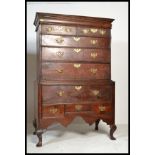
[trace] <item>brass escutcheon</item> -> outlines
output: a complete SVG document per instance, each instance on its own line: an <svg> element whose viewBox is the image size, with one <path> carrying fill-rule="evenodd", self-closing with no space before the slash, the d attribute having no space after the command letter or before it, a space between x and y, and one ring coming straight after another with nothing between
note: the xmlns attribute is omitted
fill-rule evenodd
<svg viewBox="0 0 155 155"><path fill-rule="evenodd" d="M89 31L89 29L84 29L82 30L84 34L87 34Z"/></svg>
<svg viewBox="0 0 155 155"><path fill-rule="evenodd" d="M66 32L71 32L71 28L67 27L65 29Z"/></svg>
<svg viewBox="0 0 155 155"><path fill-rule="evenodd" d="M91 44L95 45L95 43L96 45L98 41L96 40L91 40Z"/></svg>
<svg viewBox="0 0 155 155"><path fill-rule="evenodd" d="M61 91L57 92L58 96L62 97L64 93L64 91Z"/></svg>
<svg viewBox="0 0 155 155"><path fill-rule="evenodd" d="M95 33L99 30L95 29L91 28L93 29L91 29L89 30L93 33Z"/></svg>
<svg viewBox="0 0 155 155"><path fill-rule="evenodd" d="M75 109L78 111L82 109L82 105L75 105Z"/></svg>
<svg viewBox="0 0 155 155"><path fill-rule="evenodd" d="M82 89L82 86L75 86L75 89L78 91Z"/></svg>
<svg viewBox="0 0 155 155"><path fill-rule="evenodd" d="M80 40L80 37L73 37L73 38L76 42Z"/></svg>
<svg viewBox="0 0 155 155"><path fill-rule="evenodd" d="M92 92L96 97L99 93L99 90L92 90Z"/></svg>
<svg viewBox="0 0 155 155"><path fill-rule="evenodd" d="M105 30L100 30L100 32L99 30L100 34L104 35L106 32Z"/></svg>
<svg viewBox="0 0 155 155"><path fill-rule="evenodd" d="M49 111L54 114L58 112L58 109L56 108L50 108Z"/></svg>
<svg viewBox="0 0 155 155"><path fill-rule="evenodd" d="M74 64L75 69L76 68L80 68L81 64Z"/></svg>
<svg viewBox="0 0 155 155"><path fill-rule="evenodd" d="M97 68L92 68L90 69L91 73L96 74L97 70Z"/></svg>
<svg viewBox="0 0 155 155"><path fill-rule="evenodd" d="M64 41L63 37L58 37L60 38L56 38L56 42L60 44L64 42Z"/></svg>
<svg viewBox="0 0 155 155"><path fill-rule="evenodd" d="M78 53L82 50L77 48L73 50L76 51L74 52Z"/></svg>
<svg viewBox="0 0 155 155"><path fill-rule="evenodd" d="M91 53L91 57L95 59L97 57L97 53Z"/></svg>
<svg viewBox="0 0 155 155"><path fill-rule="evenodd" d="M104 111L106 110L106 107L104 106L99 106L99 110L103 112Z"/></svg>

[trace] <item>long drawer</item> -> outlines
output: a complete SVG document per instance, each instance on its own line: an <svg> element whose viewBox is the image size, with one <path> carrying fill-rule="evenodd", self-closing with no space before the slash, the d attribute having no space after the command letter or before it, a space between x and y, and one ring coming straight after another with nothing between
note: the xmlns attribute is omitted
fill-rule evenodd
<svg viewBox="0 0 155 155"><path fill-rule="evenodd" d="M108 85L107 86L91 85L92 86L86 85L76 85L62 86L64 85L56 86L52 85L54 86L43 85L42 88L42 103L45 104L65 103L75 103L73 104L80 103L110 103L112 100L112 86Z"/></svg>
<svg viewBox="0 0 155 155"><path fill-rule="evenodd" d="M46 47L42 47L42 60L45 61L59 60L74 61L86 61L99 62L110 63L110 49L92 49L74 48L56 48Z"/></svg>
<svg viewBox="0 0 155 155"><path fill-rule="evenodd" d="M98 79L109 79L110 77L110 64L102 64L78 63L55 63L43 62L42 65L42 71L41 76L42 80L79 80Z"/></svg>
<svg viewBox="0 0 155 155"><path fill-rule="evenodd" d="M86 36L102 37L109 37L111 36L110 31L110 29L106 29L93 27L79 27L62 25L43 25L42 24L41 29L42 34L52 34L56 35L54 34L61 35L71 35Z"/></svg>
<svg viewBox="0 0 155 155"><path fill-rule="evenodd" d="M65 36L49 35L42 35L42 38L41 45L46 46L52 46L69 47L89 47L93 48L91 47L98 48L110 48L110 38L100 38L84 37L73 37Z"/></svg>

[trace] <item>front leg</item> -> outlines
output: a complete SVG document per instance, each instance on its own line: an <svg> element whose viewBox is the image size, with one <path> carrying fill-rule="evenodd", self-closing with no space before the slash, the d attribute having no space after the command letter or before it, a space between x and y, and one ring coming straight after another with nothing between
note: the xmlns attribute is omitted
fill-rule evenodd
<svg viewBox="0 0 155 155"><path fill-rule="evenodd" d="M35 118L33 121L33 125L35 129L36 130L32 133L35 135L36 135L37 129L37 123Z"/></svg>
<svg viewBox="0 0 155 155"><path fill-rule="evenodd" d="M98 125L100 121L100 119L99 119L95 121L95 130L98 130Z"/></svg>
<svg viewBox="0 0 155 155"><path fill-rule="evenodd" d="M118 128L117 127L115 124L111 124L113 125L110 125L110 139L112 140L116 140L115 136L114 138L113 135L114 131Z"/></svg>
<svg viewBox="0 0 155 155"><path fill-rule="evenodd" d="M36 146L39 147L43 146L42 145L42 136L43 132L41 131L37 131L36 134L39 140L39 141Z"/></svg>

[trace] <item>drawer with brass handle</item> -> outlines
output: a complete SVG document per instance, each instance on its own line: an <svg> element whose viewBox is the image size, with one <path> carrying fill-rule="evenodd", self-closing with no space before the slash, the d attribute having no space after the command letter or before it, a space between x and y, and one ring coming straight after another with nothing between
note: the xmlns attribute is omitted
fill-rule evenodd
<svg viewBox="0 0 155 155"><path fill-rule="evenodd" d="M107 37L108 38L109 37L110 39L111 35L111 30L109 29L95 28L78 27L77 30L77 34L80 36L87 36L102 37Z"/></svg>
<svg viewBox="0 0 155 155"><path fill-rule="evenodd" d="M43 62L42 67L42 80L73 80L77 79L78 80L95 79L109 79L110 75L110 65L108 64L98 64L80 63L46 63L44 64Z"/></svg>
<svg viewBox="0 0 155 155"><path fill-rule="evenodd" d="M41 33L44 34L57 34L60 35L58 34L63 35L76 35L76 27L67 26L57 25L42 25L41 28Z"/></svg>
<svg viewBox="0 0 155 155"><path fill-rule="evenodd" d="M64 36L48 35L42 35L42 40L41 44L44 46L58 46L62 47L60 46L69 47L75 47L79 48L84 47L102 47L109 48L110 46L110 38L104 38L100 37L93 39L95 38L89 37L74 37Z"/></svg>
<svg viewBox="0 0 155 155"><path fill-rule="evenodd" d="M42 116L43 118L54 117L63 117L64 115L64 105L43 105L42 108Z"/></svg>
<svg viewBox="0 0 155 155"><path fill-rule="evenodd" d="M82 61L87 62L85 61L101 62L110 63L110 49L97 49L91 48L93 49L82 48L58 48L46 47L42 47L42 60L45 61L60 60L71 61L75 62L76 61Z"/></svg>

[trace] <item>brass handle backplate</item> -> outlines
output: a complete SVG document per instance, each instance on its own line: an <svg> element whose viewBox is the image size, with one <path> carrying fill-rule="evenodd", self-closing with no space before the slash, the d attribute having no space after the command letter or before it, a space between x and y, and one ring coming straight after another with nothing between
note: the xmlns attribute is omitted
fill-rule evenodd
<svg viewBox="0 0 155 155"><path fill-rule="evenodd" d="M62 57L64 54L65 53L61 51L57 51L59 52L56 52L57 56Z"/></svg>
<svg viewBox="0 0 155 155"><path fill-rule="evenodd" d="M51 27L47 27L47 32L52 32L53 30L53 28Z"/></svg>
<svg viewBox="0 0 155 155"><path fill-rule="evenodd" d="M76 51L74 52L78 53L82 50L77 48L73 50Z"/></svg>
<svg viewBox="0 0 155 155"><path fill-rule="evenodd" d="M82 89L82 86L75 86L75 89L78 91Z"/></svg>
<svg viewBox="0 0 155 155"><path fill-rule="evenodd" d="M89 31L89 29L84 29L82 30L84 34L87 34Z"/></svg>
<svg viewBox="0 0 155 155"><path fill-rule="evenodd" d="M80 37L73 37L73 38L77 43L80 39Z"/></svg>
<svg viewBox="0 0 155 155"><path fill-rule="evenodd" d="M67 27L65 29L66 32L71 32L71 28Z"/></svg>
<svg viewBox="0 0 155 155"><path fill-rule="evenodd" d="M96 74L98 69L96 68L92 68L90 69L91 73Z"/></svg>
<svg viewBox="0 0 155 155"><path fill-rule="evenodd" d="M63 69L57 69L56 71L59 73L63 73Z"/></svg>
<svg viewBox="0 0 155 155"><path fill-rule="evenodd" d="M75 69L76 68L80 68L81 64L74 64Z"/></svg>
<svg viewBox="0 0 155 155"><path fill-rule="evenodd" d="M64 42L64 41L63 37L58 37L60 38L56 38L56 42L60 44Z"/></svg>
<svg viewBox="0 0 155 155"><path fill-rule="evenodd" d="M82 109L82 105L75 105L75 109L78 111Z"/></svg>
<svg viewBox="0 0 155 155"><path fill-rule="evenodd" d="M97 53L91 53L91 57L95 59L97 57Z"/></svg>
<svg viewBox="0 0 155 155"><path fill-rule="evenodd" d="M93 33L95 33L99 30L95 29L91 28L93 29L91 29L89 30Z"/></svg>
<svg viewBox="0 0 155 155"><path fill-rule="evenodd" d="M50 107L49 112L54 114L58 112L58 109L56 108L51 108Z"/></svg>
<svg viewBox="0 0 155 155"><path fill-rule="evenodd" d="M104 106L99 106L99 110L102 112L106 110L106 107Z"/></svg>

